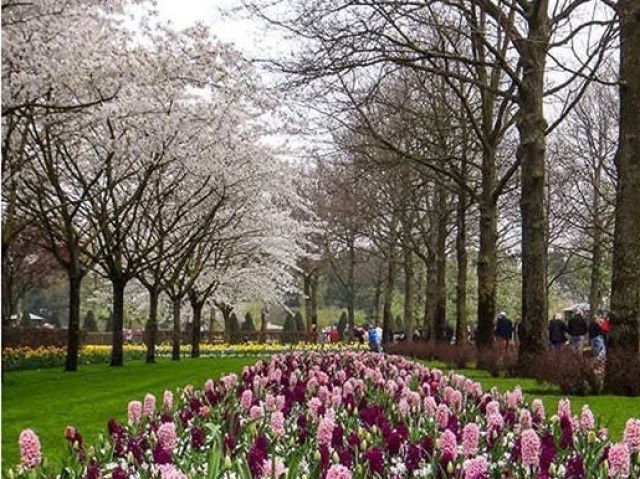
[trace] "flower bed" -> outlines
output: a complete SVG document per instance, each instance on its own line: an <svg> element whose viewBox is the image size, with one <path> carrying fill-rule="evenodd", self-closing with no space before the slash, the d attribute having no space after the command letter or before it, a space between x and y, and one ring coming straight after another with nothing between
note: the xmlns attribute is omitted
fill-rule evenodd
<svg viewBox="0 0 640 479"><path fill-rule="evenodd" d="M292 345L288 344L273 343L259 344L255 343L243 344L200 344L200 357L220 357L269 355L295 351L343 351L363 349L358 343L324 343L320 344L300 343ZM57 367L63 367L65 362L66 348L50 346L34 348L25 347L5 348L2 353L3 366L5 371L38 369ZM105 364L109 362L111 351L111 346L103 345L86 345L80 349L79 364L83 365L94 364ZM143 360L146 356L146 346L127 344L124 347L125 360ZM172 347L169 343L156 346L156 358L170 358L172 353ZM181 357L190 357L191 347L185 345L181 347Z"/></svg>
<svg viewBox="0 0 640 479"><path fill-rule="evenodd" d="M83 443L80 432L68 427L69 455L63 476L92 479L157 478L163 479L214 478L241 479L272 478L344 479L425 477L467 479L512 478L633 478L640 478L640 419L629 419L622 443L612 444L586 405L574 416L568 399L560 401L557 413L546 414L541 401L525 402L519 389L503 394L482 391L481 385L453 372L446 374L396 356L351 352L327 354L293 352L245 368L241 377L231 373L218 381L208 380L202 389L189 386L175 392L166 391L160 402L148 393L143 400L129 402L127 425L109 421L107 438L92 446ZM55 474L42 465L38 437L26 429L20 437L22 464L10 473L22 477L50 477Z"/></svg>

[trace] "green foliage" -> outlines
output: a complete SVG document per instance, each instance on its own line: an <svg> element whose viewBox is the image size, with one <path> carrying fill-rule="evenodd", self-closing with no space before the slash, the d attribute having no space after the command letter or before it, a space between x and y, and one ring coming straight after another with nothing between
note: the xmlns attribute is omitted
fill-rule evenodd
<svg viewBox="0 0 640 479"><path fill-rule="evenodd" d="M291 313L287 313L283 328L282 338L282 342L286 344L293 344L296 340L296 325L294 317Z"/></svg>
<svg viewBox="0 0 640 479"><path fill-rule="evenodd" d="M305 332L306 330L304 319L300 310L298 310L295 315L294 318L296 329L299 332Z"/></svg>
<svg viewBox="0 0 640 479"><path fill-rule="evenodd" d="M87 331L98 331L98 327L97 324L93 310L89 310L84 318L83 329Z"/></svg>
<svg viewBox="0 0 640 479"><path fill-rule="evenodd" d="M398 314L395 318L395 322L394 327L395 330L399 331L404 329L404 323L403 316L399 315Z"/></svg>
<svg viewBox="0 0 640 479"><path fill-rule="evenodd" d="M344 338L345 334L348 324L348 315L346 311L343 311L340 316L337 327L340 340Z"/></svg>
<svg viewBox="0 0 640 479"><path fill-rule="evenodd" d="M248 311L245 315L245 319L241 326L241 330L244 332L254 332L256 331L256 327L252 316L250 312Z"/></svg>

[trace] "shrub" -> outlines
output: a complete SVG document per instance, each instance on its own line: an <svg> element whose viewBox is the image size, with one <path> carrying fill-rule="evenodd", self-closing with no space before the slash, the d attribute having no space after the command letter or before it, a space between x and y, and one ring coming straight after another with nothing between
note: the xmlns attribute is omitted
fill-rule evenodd
<svg viewBox="0 0 640 479"><path fill-rule="evenodd" d="M296 338L296 329L294 317L291 313L287 313L284 324L283 329L282 338L282 342L286 344L291 344L295 342Z"/></svg>
<svg viewBox="0 0 640 479"><path fill-rule="evenodd" d="M239 322L238 318L235 312L232 312L229 317L229 329L231 344L235 344L241 341L241 334Z"/></svg>
<svg viewBox="0 0 640 479"><path fill-rule="evenodd" d="M245 313L245 319L241 326L241 330L244 332L254 332L257 330L256 329L252 316L250 312Z"/></svg>
<svg viewBox="0 0 640 479"><path fill-rule="evenodd" d="M301 312L297 311L294 317L295 325L299 336L301 336L306 330L304 319Z"/></svg>
<svg viewBox="0 0 640 479"><path fill-rule="evenodd" d="M541 382L547 382L557 385L562 393L582 396L587 395L599 394L602 390L602 381L596 371L593 359L577 353L569 348L556 351L549 351L534 359L530 362L528 371L523 372Z"/></svg>
<svg viewBox="0 0 640 479"><path fill-rule="evenodd" d="M86 315L84 321L83 325L83 329L87 331L98 331L97 323L95 317L93 310L89 310Z"/></svg>

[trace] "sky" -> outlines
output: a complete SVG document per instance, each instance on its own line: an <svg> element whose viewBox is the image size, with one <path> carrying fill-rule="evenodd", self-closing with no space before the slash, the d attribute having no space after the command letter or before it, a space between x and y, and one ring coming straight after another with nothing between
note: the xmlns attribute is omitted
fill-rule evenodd
<svg viewBox="0 0 640 479"><path fill-rule="evenodd" d="M258 22L249 18L241 11L241 0L156 0L159 13L162 18L170 21L178 29L190 26L199 20L209 26L217 38L225 42L234 43L239 50L249 57L261 57L261 51L265 46L270 47L277 43L275 39L270 37Z"/></svg>

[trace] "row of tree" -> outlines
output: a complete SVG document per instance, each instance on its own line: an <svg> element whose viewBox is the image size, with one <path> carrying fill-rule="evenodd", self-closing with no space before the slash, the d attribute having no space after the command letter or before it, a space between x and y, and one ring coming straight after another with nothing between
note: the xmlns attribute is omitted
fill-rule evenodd
<svg viewBox="0 0 640 479"><path fill-rule="evenodd" d="M154 362L159 296L165 293L173 305L173 358L179 359L181 305L188 300L193 310L192 355L199 354L201 312L207 300L216 304L228 324L235 303L257 297L275 301L291 286L296 259L304 252L304 205L292 185L295 174L264 141L274 124L278 95L263 84L251 64L229 45L217 42L203 25L179 31L162 24L153 11L143 9L131 19L132 2L114 0L21 2L2 0L2 128L3 212L2 239L3 287L12 288L11 275L23 266L16 259L22 254L26 262L37 248L46 248L67 273L69 288L68 344L66 370L76 370L82 280L93 270L111 282L112 292L113 347L110 365L122 366L125 287L134 279L142 284L148 293L149 315L145 333L148 349L147 361ZM23 238L29 238L29 247L20 246ZM3 319L12 313L8 304Z"/></svg>
<svg viewBox="0 0 640 479"><path fill-rule="evenodd" d="M592 268L589 302L599 306L604 289L601 272L608 245L613 245L610 309L613 315L605 386L612 392L640 392L640 214L640 171L637 152L640 127L637 113L640 90L637 59L640 55L639 8L637 1L453 0L379 2L375 0L324 2L285 0L278 2L245 2L256 15L300 38L300 48L289 57L272 59L273 64L285 73L324 122L330 119L330 147L324 153L335 157L320 177L333 179L319 188L318 211L326 210L332 236L319 241L345 258L344 282L350 325L353 329L353 277L357 247L373 248L387 259L387 287L402 263L405 276L413 275L415 257L424 260L430 320L437 338L445 323L444 303L447 239L453 225L458 276L457 336L464 339L464 313L470 225L477 234L477 345L481 350L492 347L500 249L521 258L522 298L519 361L524 368L547 347L548 286L586 257ZM311 310L313 305L313 264L306 268ZM384 316L387 325L391 313L386 300ZM616 48L620 54L619 63L610 57ZM415 316L406 310L405 319Z"/></svg>

